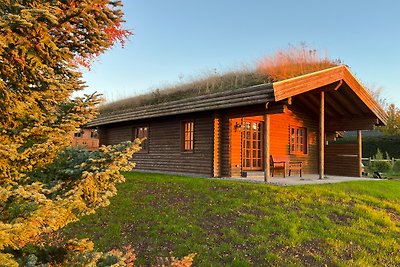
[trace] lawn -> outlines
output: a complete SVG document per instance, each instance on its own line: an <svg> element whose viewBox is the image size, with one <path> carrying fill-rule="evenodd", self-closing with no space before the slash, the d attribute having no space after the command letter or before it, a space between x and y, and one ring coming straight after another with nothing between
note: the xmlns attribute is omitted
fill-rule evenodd
<svg viewBox="0 0 400 267"><path fill-rule="evenodd" d="M138 256L137 264L150 265L156 257L175 256L179 257L197 252L194 263L197 266L219 266L223 265L238 266L325 266L400 266L400 181L362 181L333 184L284 187L235 181L195 178L143 173L125 173L127 181L119 186L118 195L112 199L110 206L98 210L96 214L84 217L81 221L68 226L64 232L67 237L91 238L96 244L98 250L104 251L133 244Z"/></svg>

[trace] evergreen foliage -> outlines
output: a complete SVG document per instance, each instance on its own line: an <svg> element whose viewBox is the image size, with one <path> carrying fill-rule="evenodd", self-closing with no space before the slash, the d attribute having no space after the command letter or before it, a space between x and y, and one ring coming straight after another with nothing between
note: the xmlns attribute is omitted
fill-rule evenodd
<svg viewBox="0 0 400 267"><path fill-rule="evenodd" d="M101 260L124 264L133 259L131 254L126 253L118 257L92 252L93 244L87 240L72 240L57 244L51 237L54 232L69 223L77 220L83 214L93 213L96 208L108 205L110 197L116 194L115 184L124 180L119 170L130 170L134 165L128 160L139 148L138 143L124 143L116 146L102 147L97 152L87 152L69 148L71 134L98 115L94 107L101 101L97 94L71 100L71 94L85 86L81 79L80 66L89 66L91 60L108 49L117 41L123 41L130 33L120 26L123 21L123 14L121 10L121 1L111 0L43 0L39 1L25 0L5 0L0 3L0 266L34 265L41 264L90 265ZM62 249L62 258L40 257ZM40 247L41 252L35 255L39 250L30 250L31 246Z"/></svg>

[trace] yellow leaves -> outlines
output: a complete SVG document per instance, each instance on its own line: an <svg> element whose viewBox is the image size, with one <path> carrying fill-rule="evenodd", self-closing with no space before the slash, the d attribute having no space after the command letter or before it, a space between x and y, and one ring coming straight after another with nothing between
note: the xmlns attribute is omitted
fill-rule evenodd
<svg viewBox="0 0 400 267"><path fill-rule="evenodd" d="M80 252L92 251L94 248L94 243L87 238L83 239L79 239L81 240L75 239L69 240L67 244L66 248L71 251L82 251Z"/></svg>
<svg viewBox="0 0 400 267"><path fill-rule="evenodd" d="M15 260L14 259L13 255L5 253L1 253L0 251L0 266L17 267L19 266L18 262Z"/></svg>

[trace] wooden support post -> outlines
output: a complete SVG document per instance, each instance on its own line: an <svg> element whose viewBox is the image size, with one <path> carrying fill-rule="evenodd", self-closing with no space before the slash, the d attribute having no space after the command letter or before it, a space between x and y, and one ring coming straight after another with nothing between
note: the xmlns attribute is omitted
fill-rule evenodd
<svg viewBox="0 0 400 267"><path fill-rule="evenodd" d="M216 113L214 116L214 151L213 168L214 166L213 173L213 177L220 177L222 176L221 169L221 140L222 136L221 122L221 118L220 114Z"/></svg>
<svg viewBox="0 0 400 267"><path fill-rule="evenodd" d="M264 153L263 151L264 159L264 182L269 182L270 180L270 116L272 115L266 114L264 116Z"/></svg>
<svg viewBox="0 0 400 267"><path fill-rule="evenodd" d="M361 178L362 174L362 168L363 170L362 165L362 132L361 130L357 130L358 151L359 163L359 175Z"/></svg>
<svg viewBox="0 0 400 267"><path fill-rule="evenodd" d="M319 130L319 179L323 179L324 177L324 157L325 139L325 134L324 119L325 107L324 95L324 91L321 91L320 100L320 111Z"/></svg>

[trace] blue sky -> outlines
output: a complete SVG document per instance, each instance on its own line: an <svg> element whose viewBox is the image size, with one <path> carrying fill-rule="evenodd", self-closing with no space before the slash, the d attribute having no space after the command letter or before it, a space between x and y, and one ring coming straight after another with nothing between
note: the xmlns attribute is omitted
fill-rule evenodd
<svg viewBox="0 0 400 267"><path fill-rule="evenodd" d="M164 0L124 0L124 8L126 23L124 27L133 30L134 34L123 49L118 46L104 54L93 65L91 71L84 73L84 79L87 83L86 93L97 91L102 94L110 101L146 92L152 89L206 74L214 70L222 72L256 64L257 60L278 50L288 48L289 44L298 45L303 42L325 54L326 50L330 58L339 58L348 65L359 80L375 88L383 87L383 96L400 107L400 1L346 1L342 0L330 1L305 1L217 0Z"/></svg>

